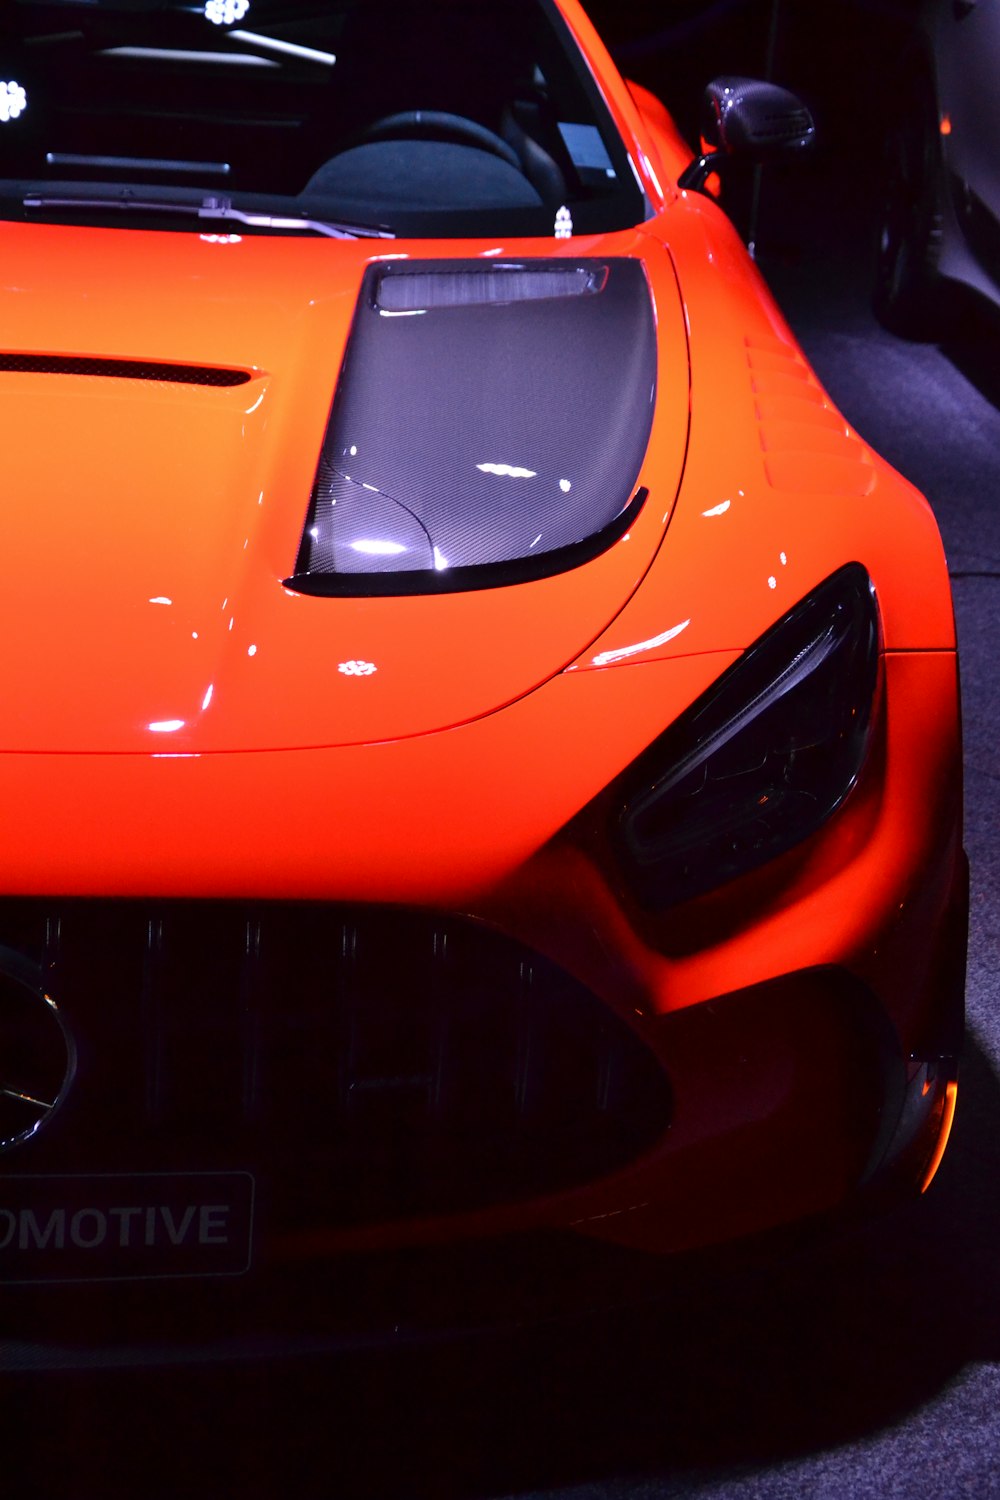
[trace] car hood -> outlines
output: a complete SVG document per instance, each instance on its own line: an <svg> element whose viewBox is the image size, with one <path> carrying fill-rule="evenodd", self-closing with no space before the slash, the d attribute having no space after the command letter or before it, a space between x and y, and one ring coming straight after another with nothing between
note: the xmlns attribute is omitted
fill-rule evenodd
<svg viewBox="0 0 1000 1500"><path fill-rule="evenodd" d="M311 597L290 588L334 393L365 269L377 258L372 244L45 226L3 225L4 331L0 363L4 503L0 511L5 588L0 605L5 684L0 750L178 754L360 743L422 734L484 716L528 693L568 665L607 627L637 589L662 539L681 475L687 424L688 364L681 305L668 255L661 247L630 233L585 242L588 256L641 256L651 285L657 330L657 398L650 441L638 480L650 496L628 533L584 565L536 581L428 597ZM397 243L392 256L426 256L428 247ZM503 253L538 256L537 240Z"/></svg>

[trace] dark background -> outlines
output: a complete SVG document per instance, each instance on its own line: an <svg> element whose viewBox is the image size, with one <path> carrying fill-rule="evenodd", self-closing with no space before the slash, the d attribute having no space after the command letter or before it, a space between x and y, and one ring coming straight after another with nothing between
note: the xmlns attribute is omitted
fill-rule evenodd
<svg viewBox="0 0 1000 1500"><path fill-rule="evenodd" d="M697 133L702 88L713 75L730 73L767 77L800 93L814 109L819 124L821 153L868 152L890 101L885 97L889 77L912 27L917 0L618 0L590 0L586 7L623 73L657 92L692 143Z"/></svg>

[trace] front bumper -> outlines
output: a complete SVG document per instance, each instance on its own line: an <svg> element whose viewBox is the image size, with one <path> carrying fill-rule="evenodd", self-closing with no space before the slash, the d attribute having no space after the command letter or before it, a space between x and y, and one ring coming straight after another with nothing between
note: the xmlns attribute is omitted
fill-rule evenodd
<svg viewBox="0 0 1000 1500"><path fill-rule="evenodd" d="M542 1302L526 1273L481 1279L460 1266L505 1263L512 1237L553 1246L553 1267L602 1240L628 1286L637 1283L618 1251L681 1255L832 1213L885 1189L921 1187L942 1128L941 1095L953 1081L962 1003L967 892L960 836L955 659L947 652L888 656L885 732L856 791L820 835L760 873L657 918L632 910L590 813L576 817L513 868L438 901L452 835L446 827L419 906L390 885L404 871L398 852L379 903L337 897L371 878L328 858L325 901L256 901L260 868L247 866L245 900L177 902L181 848L169 807L151 809L170 858L154 867L164 892L117 900L16 898L5 904L1 941L39 966L78 1039L78 1077L54 1120L2 1159L0 1335L38 1361L38 1329L60 1329L44 1346L83 1359L91 1327L106 1342L141 1315L150 1319L145 1349L193 1348L219 1309L218 1350L272 1349L284 1322L304 1339L349 1341L479 1317L492 1298L497 1317L530 1318ZM253 1220L239 1254L212 1267L221 1193L253 1178ZM221 765L168 760L166 780L219 790ZM611 686L669 683L672 663L610 673ZM577 1274L554 1271L544 1280L556 1303L580 1303ZM254 777L265 792L277 757L248 757L232 798ZM209 829L205 882L234 854ZM139 861L145 836L113 839L114 860ZM80 826L103 816L93 798L73 808ZM517 799L483 806L487 832ZM108 1197L107 1173L127 1180L128 1202ZM96 785L107 770L99 759L72 772ZM366 993L368 1014L359 1031L344 1020ZM194 1191L201 1173L213 1174L210 1204ZM225 815L245 844L262 835ZM186 1258L201 1229L207 1257ZM370 959L356 988L360 939ZM406 785L392 793L405 823ZM279 804L263 798L264 831ZM525 838L526 819L499 846ZM149 766L122 770L141 783Z"/></svg>

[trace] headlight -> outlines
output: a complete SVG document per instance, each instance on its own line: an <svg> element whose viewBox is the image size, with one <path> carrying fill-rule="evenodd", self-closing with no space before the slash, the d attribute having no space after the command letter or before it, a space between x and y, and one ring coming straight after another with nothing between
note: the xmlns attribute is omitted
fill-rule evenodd
<svg viewBox="0 0 1000 1500"><path fill-rule="evenodd" d="M603 261L397 261L372 265L365 274L330 418L294 576L285 585L310 593L396 593L484 587L560 572L602 551L627 530L642 502L635 488L650 434L656 386L656 336L649 286L640 260L613 258Z"/></svg>
<svg viewBox="0 0 1000 1500"><path fill-rule="evenodd" d="M768 861L811 835L843 801L858 778L872 735L879 674L879 616L868 576L859 564L850 564L828 579L762 637L641 757L627 777L616 833L622 862L643 905L662 906L704 893Z"/></svg>

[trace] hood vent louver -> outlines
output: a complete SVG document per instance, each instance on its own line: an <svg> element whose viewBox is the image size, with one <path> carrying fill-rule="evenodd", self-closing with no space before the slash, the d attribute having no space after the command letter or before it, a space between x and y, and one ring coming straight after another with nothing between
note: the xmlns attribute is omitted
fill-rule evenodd
<svg viewBox="0 0 1000 1500"><path fill-rule="evenodd" d="M168 382L216 387L231 387L248 383L253 377L249 371L239 369L150 361L137 359L0 352L0 372L67 375Z"/></svg>
<svg viewBox="0 0 1000 1500"><path fill-rule="evenodd" d="M869 451L832 404L802 356L783 340L767 338L745 339L765 474L772 489L803 494L827 493L862 498L870 494L876 482L876 472Z"/></svg>

